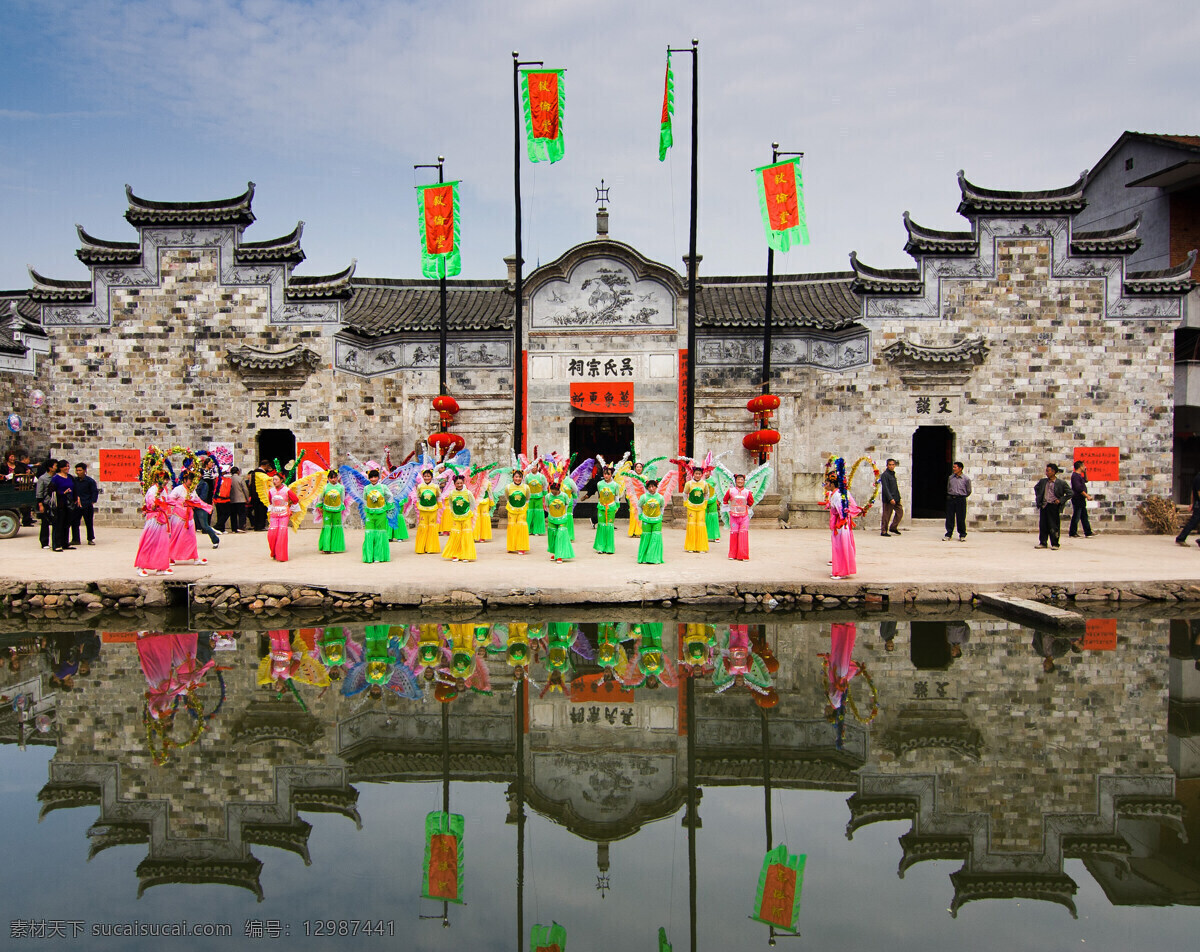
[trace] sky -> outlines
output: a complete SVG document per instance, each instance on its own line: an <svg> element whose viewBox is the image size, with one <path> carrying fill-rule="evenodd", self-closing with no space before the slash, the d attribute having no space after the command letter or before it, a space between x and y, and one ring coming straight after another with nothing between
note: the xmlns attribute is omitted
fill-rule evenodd
<svg viewBox="0 0 1200 952"><path fill-rule="evenodd" d="M962 229L956 171L987 188L1043 189L1068 185L1126 132L1199 133L1194 94L1200 86L1200 11L1193 0L1012 0L1000 5L937 0L841 0L837 2L598 0L454 0L0 0L0 289L28 288L27 265L51 277L86 279L74 226L106 240L136 240L126 220L125 184L144 198L168 201L225 199L257 183L249 242L277 237L305 220L303 274L335 273L356 258L358 277L420 277L415 187L437 174L412 167L444 155L446 180L460 180L463 278L501 278L514 247L512 52L566 71L565 158L554 165L522 163L525 273L595 235L595 186L608 185L611 236L680 271L688 246L692 67L689 54L675 55L676 146L660 164L657 149L665 50L699 40L699 251L702 274L765 274L765 246L752 170L770 161L771 145L802 152L810 244L776 257L776 273L847 271L850 251L875 267L908 267L902 212L929 228Z"/></svg>

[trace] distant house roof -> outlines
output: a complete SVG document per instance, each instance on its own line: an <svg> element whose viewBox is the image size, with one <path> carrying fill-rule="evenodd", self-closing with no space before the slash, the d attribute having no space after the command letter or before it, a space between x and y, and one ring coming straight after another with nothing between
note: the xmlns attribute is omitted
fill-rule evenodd
<svg viewBox="0 0 1200 952"><path fill-rule="evenodd" d="M853 272L827 272L808 274L776 275L773 280L772 307L772 325L781 328L787 327L838 330L855 323L861 314L861 302L852 289ZM708 328L762 328L765 322L766 278L762 275L705 277L699 284L697 299L697 326Z"/></svg>
<svg viewBox="0 0 1200 952"><path fill-rule="evenodd" d="M240 195L226 199L196 202L167 202L147 200L135 195L130 185L126 185L126 193L129 204L125 217L134 227L191 225L198 226L229 225L248 225L256 221L251 209L255 186L251 181L246 191Z"/></svg>
<svg viewBox="0 0 1200 952"><path fill-rule="evenodd" d="M394 333L437 331L440 320L439 282L435 280L358 278L351 281L352 295L343 308L343 323L347 329L368 337L378 337ZM505 280L463 280L449 279L447 283L447 325L453 331L511 331L513 324L514 300Z"/></svg>
<svg viewBox="0 0 1200 952"><path fill-rule="evenodd" d="M1130 141L1135 141L1153 144L1157 144L1178 150L1183 155L1200 156L1200 135L1188 135L1160 134L1125 131L1096 163L1089 173L1089 178L1094 178L1101 169Z"/></svg>

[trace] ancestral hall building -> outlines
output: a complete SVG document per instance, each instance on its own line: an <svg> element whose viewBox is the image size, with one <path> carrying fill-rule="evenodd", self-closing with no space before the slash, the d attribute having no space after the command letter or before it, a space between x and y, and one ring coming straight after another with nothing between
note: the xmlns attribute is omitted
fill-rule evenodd
<svg viewBox="0 0 1200 952"><path fill-rule="evenodd" d="M1117 482L1094 484L1102 521L1124 523L1145 494L1171 494L1174 331L1183 317L1195 254L1176 267L1137 272L1126 261L1139 248L1136 219L1097 231L1077 227L1087 176L1064 188L1035 192L997 191L976 186L960 174L961 204L968 231L934 231L903 217L914 268L879 271L850 256L852 271L774 277L771 391L779 396L776 488L800 515L819 500L818 478L828 454L901 460L901 487L915 516L941 513L949 461L960 458L975 483L970 519L997 528L1035 523L1031 486L1049 460L1068 468L1075 448L1110 447L1120 453ZM353 266L322 276L300 276L302 225L279 239L244 241L253 219L254 184L233 199L199 202L150 201L126 188L135 241L101 240L80 227L78 256L91 273L87 280L62 280L31 271L32 287L0 294L0 398L25 420L20 442L58 457L96 461L100 449L229 443L244 469L262 456L289 458L299 442L328 442L333 458L380 455L387 444L398 460L437 426L430 403L439 387L439 298L437 281L360 277ZM525 446L618 456L634 443L641 458L677 453L686 422L687 292L681 273L608 236L604 212L596 236L525 276L520 351L514 330L513 261L508 279L448 281L448 390L462 406L453 426L481 460L507 460L513 443L515 381L522 375ZM754 426L745 401L760 391L766 277L701 274L696 305L695 448L715 451L736 471L755 465L741 440ZM103 502L119 521L135 523L140 496L134 483L112 483ZM35 388L48 394L44 407L31 405Z"/></svg>

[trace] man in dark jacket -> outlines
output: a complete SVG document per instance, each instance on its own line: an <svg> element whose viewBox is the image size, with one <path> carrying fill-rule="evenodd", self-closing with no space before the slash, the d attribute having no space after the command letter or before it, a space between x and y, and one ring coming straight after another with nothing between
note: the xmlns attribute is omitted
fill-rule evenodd
<svg viewBox="0 0 1200 952"><path fill-rule="evenodd" d="M1091 497L1087 490L1087 472L1085 462L1077 459L1074 463L1073 471L1070 482L1072 492L1071 499L1073 510L1069 533L1069 537L1077 537L1080 523L1082 523L1083 532L1085 537L1091 537L1093 533L1087 511L1087 503Z"/></svg>
<svg viewBox="0 0 1200 952"><path fill-rule="evenodd" d="M87 534L87 545L94 545L94 510L99 492L97 482L87 474L87 464L80 462L75 465L74 486L76 499L78 506L73 515L71 525L72 536L70 545L77 546L81 544L80 533L81 522L85 525Z"/></svg>
<svg viewBox="0 0 1200 952"><path fill-rule="evenodd" d="M268 461L264 460L251 472L248 479L249 511L251 527L254 531L264 531L267 527L267 505L262 501L263 497L269 489L271 482L270 475L274 469Z"/></svg>
<svg viewBox="0 0 1200 952"><path fill-rule="evenodd" d="M57 461L49 460L39 464L35 486L35 506L40 525L39 533L41 548L49 548L51 541L52 513L51 503L50 484L57 471Z"/></svg>
<svg viewBox="0 0 1200 952"><path fill-rule="evenodd" d="M1035 502L1039 510L1039 543L1036 548L1047 548L1047 540L1052 549L1060 549L1060 517L1063 506L1071 494L1070 485L1059 477L1059 468L1053 462L1046 465L1045 476L1035 484Z"/></svg>
<svg viewBox="0 0 1200 952"><path fill-rule="evenodd" d="M895 471L897 464L895 459L889 458L886 463L886 468L880 478L880 487L882 499L882 514L881 535L899 534L898 525L903 516L903 509Z"/></svg>

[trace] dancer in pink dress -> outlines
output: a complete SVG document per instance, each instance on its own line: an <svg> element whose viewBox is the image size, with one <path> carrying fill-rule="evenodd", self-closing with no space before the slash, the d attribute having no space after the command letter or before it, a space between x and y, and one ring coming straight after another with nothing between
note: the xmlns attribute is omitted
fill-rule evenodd
<svg viewBox="0 0 1200 952"><path fill-rule="evenodd" d="M294 492L284 485L283 477L276 473L272 478L272 485L268 493L270 502L268 509L269 525L267 539L272 559L282 562L288 561L288 534L289 522L293 513L300 511L299 499Z"/></svg>
<svg viewBox="0 0 1200 952"><path fill-rule="evenodd" d="M202 565L207 564L208 559L199 557L192 510L199 507L211 513L212 506L203 501L195 491L196 474L189 471L184 473L179 484L167 495L171 503L170 528L170 558L173 563L186 562Z"/></svg>
<svg viewBox="0 0 1200 952"><path fill-rule="evenodd" d="M735 485L726 491L723 501L729 516L730 533L728 558L732 560L748 560L748 525L755 500L752 492L746 488L744 474L735 474Z"/></svg>
<svg viewBox="0 0 1200 952"><path fill-rule="evenodd" d="M170 565L170 537L168 528L170 507L166 492L168 477L165 472L160 472L146 495L142 510L146 518L134 563L139 575L145 577L152 571L163 574L173 574Z"/></svg>
<svg viewBox="0 0 1200 952"><path fill-rule="evenodd" d="M826 490L829 496L824 504L829 508L832 552L831 563L831 579L845 579L857 572L856 549L853 533L854 524L853 519L863 511L849 494L846 484L844 461L840 456L835 462L836 474L832 473L826 477Z"/></svg>

